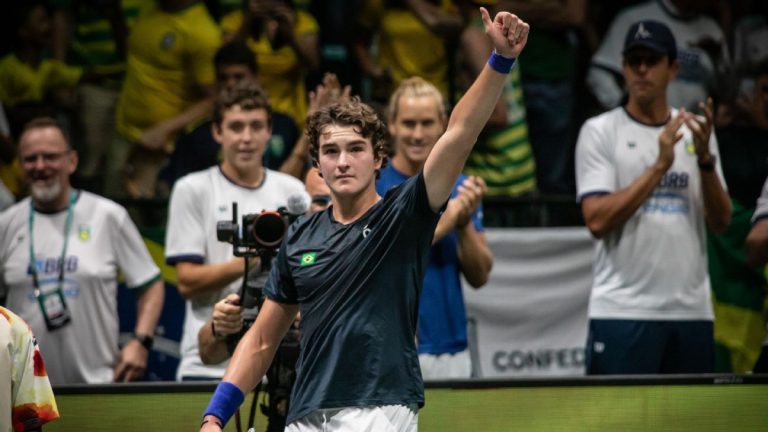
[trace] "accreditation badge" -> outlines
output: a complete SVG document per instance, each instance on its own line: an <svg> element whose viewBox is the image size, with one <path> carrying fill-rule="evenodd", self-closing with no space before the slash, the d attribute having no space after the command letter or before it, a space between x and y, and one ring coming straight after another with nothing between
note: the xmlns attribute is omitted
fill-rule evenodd
<svg viewBox="0 0 768 432"><path fill-rule="evenodd" d="M50 331L56 330L65 326L71 322L71 318L63 292L60 288L48 293L44 293L39 289L36 296L45 321L47 329Z"/></svg>

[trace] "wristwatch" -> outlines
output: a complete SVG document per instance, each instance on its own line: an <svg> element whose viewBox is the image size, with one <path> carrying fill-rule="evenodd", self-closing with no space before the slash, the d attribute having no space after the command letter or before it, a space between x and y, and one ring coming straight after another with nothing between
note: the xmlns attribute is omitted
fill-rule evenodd
<svg viewBox="0 0 768 432"><path fill-rule="evenodd" d="M152 348L154 340L153 336L144 334L135 334L134 333L133 338L139 341L143 347L145 347L149 352Z"/></svg>
<svg viewBox="0 0 768 432"><path fill-rule="evenodd" d="M716 156L712 154L710 154L708 159L704 162L698 162L698 167L703 171L711 171L715 170Z"/></svg>

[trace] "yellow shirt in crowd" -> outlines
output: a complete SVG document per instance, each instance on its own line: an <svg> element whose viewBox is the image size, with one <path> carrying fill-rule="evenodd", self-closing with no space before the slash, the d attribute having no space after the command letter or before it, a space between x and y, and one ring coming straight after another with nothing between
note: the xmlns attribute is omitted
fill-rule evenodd
<svg viewBox="0 0 768 432"><path fill-rule="evenodd" d="M158 8L140 17L134 25L127 43L126 75L116 112L116 127L119 133L130 140L137 141L144 130L162 121L172 118L186 110L201 99L200 86L212 85L215 78L213 59L215 53L221 44L220 30L207 11L204 4L200 2L178 12L168 13Z"/></svg>
<svg viewBox="0 0 768 432"><path fill-rule="evenodd" d="M447 99L448 95L448 61L445 40L430 31L410 10L387 7L385 0L370 0L366 4L359 18L360 24L365 28L379 34L379 47L377 62L381 67L390 70L393 80L393 90L404 80L413 76L420 76L436 86ZM449 0L442 0L440 7L445 10L452 10L453 6Z"/></svg>
<svg viewBox="0 0 768 432"><path fill-rule="evenodd" d="M281 112L293 118L299 128L303 126L307 112L307 93L305 83L306 71L294 50L288 45L273 49L266 35L262 35L258 40L251 38L247 40L248 45L256 54L259 82L266 91L274 111ZM308 34L316 33L320 30L317 22L310 14L299 10L296 14L296 21L294 33L297 40ZM236 34L242 25L243 15L241 11L236 11L224 17L221 21L222 31L226 34Z"/></svg>
<svg viewBox="0 0 768 432"><path fill-rule="evenodd" d="M82 76L82 68L69 66L57 60L46 59L41 61L36 68L22 62L14 53L9 53L0 59L0 102L7 107L12 107L20 103L33 102L43 102L47 93L52 90L75 87Z"/></svg>

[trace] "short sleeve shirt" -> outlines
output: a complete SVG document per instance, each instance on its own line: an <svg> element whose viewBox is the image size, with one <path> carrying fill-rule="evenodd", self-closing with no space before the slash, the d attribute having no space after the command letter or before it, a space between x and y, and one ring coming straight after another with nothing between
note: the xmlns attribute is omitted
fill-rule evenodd
<svg viewBox="0 0 768 432"><path fill-rule="evenodd" d="M596 242L593 288L590 301L589 314L591 318L645 320L713 320L713 313L711 305L704 216L705 208L701 180L690 129L683 125L680 130L683 136L675 146L674 162L642 206L623 224ZM595 194L612 193L627 188L658 159L658 138L665 124L650 125L639 122L620 107L590 119L581 127L576 150L576 176L579 199ZM712 133L708 150L718 158L715 169L722 185L726 184L723 178L716 137ZM671 110L670 118L674 118L678 110Z"/></svg>
<svg viewBox="0 0 768 432"><path fill-rule="evenodd" d="M39 427L59 417L58 410L42 358L32 331L22 319L7 309L0 307L0 393L11 396L0 398L0 432L21 431Z"/></svg>
<svg viewBox="0 0 768 432"><path fill-rule="evenodd" d="M301 312L301 350L297 366L297 377L287 421L292 422L318 409L357 406L424 403L423 385L415 342L419 300L432 237L440 215L430 210L423 175L419 174L393 189L356 221L346 225L336 222L332 216L332 208L307 218L302 218L292 225L274 264L265 291L267 297L277 302L299 304Z"/></svg>
<svg viewBox="0 0 768 432"><path fill-rule="evenodd" d="M58 277L61 264L65 266L62 288L72 319L71 323L60 329L49 331L34 293L34 286L29 271L29 222L30 202L29 197L0 214L0 292L7 289L7 306L21 317L29 324L40 343L51 382L55 385L111 382L118 355L118 333L117 292L118 274L123 273L128 288L143 288L160 278L160 271L152 259L138 230L123 207L107 199L81 190L73 208L72 221L68 236L66 255L62 263L61 257L67 214L66 210L50 214L35 212L33 228L35 259L41 290L46 293L54 292L59 286Z"/></svg>

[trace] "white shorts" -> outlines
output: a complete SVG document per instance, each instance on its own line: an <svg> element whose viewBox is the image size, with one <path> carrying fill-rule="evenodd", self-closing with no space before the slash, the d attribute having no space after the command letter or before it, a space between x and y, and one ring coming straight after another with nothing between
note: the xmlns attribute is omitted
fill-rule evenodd
<svg viewBox="0 0 768 432"><path fill-rule="evenodd" d="M408 406L402 405L369 406L361 407L352 407L316 410L308 415L287 425L285 432L414 432L418 431L418 408L416 403Z"/></svg>
<svg viewBox="0 0 768 432"><path fill-rule="evenodd" d="M419 360L423 379L426 381L434 380L457 379L466 379L471 378L472 370L472 365L470 355L468 349L460 352L452 354L419 354Z"/></svg>

